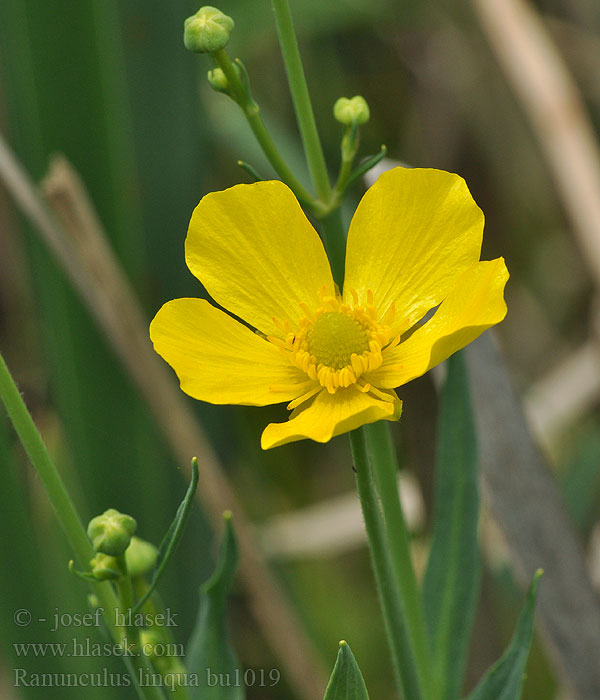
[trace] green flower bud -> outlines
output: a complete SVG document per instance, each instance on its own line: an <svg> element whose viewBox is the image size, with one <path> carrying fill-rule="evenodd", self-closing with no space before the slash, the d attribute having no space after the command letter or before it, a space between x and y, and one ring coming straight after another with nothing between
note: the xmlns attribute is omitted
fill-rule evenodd
<svg viewBox="0 0 600 700"><path fill-rule="evenodd" d="M176 657L170 656L165 653L169 648L174 646L156 629L144 629L140 631L140 647L142 654L152 660L152 664L157 671L163 674L182 674L182 678L184 677L185 669Z"/></svg>
<svg viewBox="0 0 600 700"><path fill-rule="evenodd" d="M88 526L87 533L93 545L95 551L116 557L124 553L128 546L137 526L135 519L128 515L121 513L114 509L108 509L103 514L92 519Z"/></svg>
<svg viewBox="0 0 600 700"><path fill-rule="evenodd" d="M154 649L157 645L165 643L162 635L158 630L145 628L140 631L140 643L142 647L145 647L144 652L146 656L150 657L155 656Z"/></svg>
<svg viewBox="0 0 600 700"><path fill-rule="evenodd" d="M217 68L208 71L207 77L209 83L213 89L219 92L226 93L228 92L229 84L227 78L225 74L221 68Z"/></svg>
<svg viewBox="0 0 600 700"><path fill-rule="evenodd" d="M158 555L158 549L152 544L137 537L133 536L129 546L125 552L125 559L128 573L132 578L140 576L154 568Z"/></svg>
<svg viewBox="0 0 600 700"><path fill-rule="evenodd" d="M214 53L226 47L229 42L234 25L234 20L216 8L209 6L204 6L194 15L186 19L184 23L184 44L188 50L198 53Z"/></svg>
<svg viewBox="0 0 600 700"><path fill-rule="evenodd" d="M356 96L350 99L342 97L335 102L333 110L334 118L339 122L350 127L355 120L360 125L365 123L369 120L370 114L368 104L362 96Z"/></svg>
<svg viewBox="0 0 600 700"><path fill-rule="evenodd" d="M100 581L119 579L122 575L122 571L119 565L118 558L99 552L90 562L91 572L94 578Z"/></svg>

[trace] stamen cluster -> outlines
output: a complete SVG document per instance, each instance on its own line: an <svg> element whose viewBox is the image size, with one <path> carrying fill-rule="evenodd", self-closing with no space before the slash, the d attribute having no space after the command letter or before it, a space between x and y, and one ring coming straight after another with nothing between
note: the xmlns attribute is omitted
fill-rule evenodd
<svg viewBox="0 0 600 700"><path fill-rule="evenodd" d="M287 354L290 361L331 394L356 383L362 391L367 392L372 388L360 378L364 373L377 369L382 363L382 349L390 345L390 327L378 322L378 313L373 303L373 294L368 292L366 305L360 306L357 291L351 290L353 305L346 303L338 296L328 296L323 289L320 307L313 312L305 303L300 304L305 316L298 322L298 330L293 330L289 322L280 325L286 333L285 340L269 338ZM391 324L395 312L392 308L384 320ZM394 338L393 345L397 344L400 338Z"/></svg>

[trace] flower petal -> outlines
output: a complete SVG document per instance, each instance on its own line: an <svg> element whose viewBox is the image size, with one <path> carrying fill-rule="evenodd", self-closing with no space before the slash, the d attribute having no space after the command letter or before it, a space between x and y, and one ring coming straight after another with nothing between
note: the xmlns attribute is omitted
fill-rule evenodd
<svg viewBox="0 0 600 700"><path fill-rule="evenodd" d="M395 301L398 322L408 319L410 327L442 301L463 271L479 260L484 222L483 214L474 201L463 179L457 175L433 169L407 169L399 167L383 173L363 197L353 217L348 235L344 298L350 301L350 287L358 292L361 303L365 303L367 288L373 292L374 302L382 317L391 304Z"/></svg>
<svg viewBox="0 0 600 700"><path fill-rule="evenodd" d="M383 401L359 390L355 384L345 389L339 390L334 394L329 394L326 390L322 390L308 407L294 410L289 422L269 424L263 432L260 444L264 450L291 442L307 438L323 443L335 436L354 429L364 424L371 423L381 419L398 420L401 414L402 402L394 395L394 402Z"/></svg>
<svg viewBox="0 0 600 700"><path fill-rule="evenodd" d="M320 290L325 286L327 294L334 295L334 284L328 260L321 240L305 216L291 190L280 181L267 181L251 184L238 185L224 191L206 195L193 212L186 241L186 261L190 270L202 283L215 301L253 326L270 335L282 335L272 317L293 322L304 315L298 304L305 301L313 309L321 305Z"/></svg>
<svg viewBox="0 0 600 700"><path fill-rule="evenodd" d="M168 301L157 313L150 326L150 336L156 351L168 362L178 375L182 390L194 398L216 404L268 405L291 400L306 392L315 383L307 375L287 361L275 346L205 300L190 298Z"/></svg>
<svg viewBox="0 0 600 700"><path fill-rule="evenodd" d="M387 354L384 349L383 363L378 369L364 375L364 379L375 386L385 388L395 388L421 375L469 343L491 326L501 321L507 312L503 291L509 275L503 257L490 261L482 261L473 265L460 276L452 290L429 321L415 331L410 337Z"/></svg>

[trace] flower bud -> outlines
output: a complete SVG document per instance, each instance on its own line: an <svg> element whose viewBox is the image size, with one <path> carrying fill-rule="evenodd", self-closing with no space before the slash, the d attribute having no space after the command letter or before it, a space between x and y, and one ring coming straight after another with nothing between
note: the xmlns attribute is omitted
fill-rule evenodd
<svg viewBox="0 0 600 700"><path fill-rule="evenodd" d="M108 509L103 514L92 519L88 526L87 533L91 541L95 551L116 557L124 553L130 543L131 538L136 529L137 525L135 519L128 515L121 513L114 509Z"/></svg>
<svg viewBox="0 0 600 700"><path fill-rule="evenodd" d="M132 578L140 576L154 568L158 555L158 549L152 544L137 537L133 536L129 546L125 552L125 559L128 573Z"/></svg>
<svg viewBox="0 0 600 700"><path fill-rule="evenodd" d="M117 579L121 577L123 573L119 565L118 558L99 552L90 562L91 572L94 578L100 581Z"/></svg>
<svg viewBox="0 0 600 700"><path fill-rule="evenodd" d="M355 122L360 125L365 123L369 120L370 114L368 104L362 96L356 96L350 99L342 97L335 102L333 110L334 118L339 122L345 125L350 126Z"/></svg>
<svg viewBox="0 0 600 700"><path fill-rule="evenodd" d="M152 660L152 664L159 673L166 674L185 673L185 669L183 669L175 658L165 654L165 650L170 646L161 633L155 629L144 629L140 631L140 646L142 654Z"/></svg>
<svg viewBox="0 0 600 700"><path fill-rule="evenodd" d="M228 92L229 84L226 76L224 72L221 68L214 68L213 70L209 70L207 76L209 83L213 89L219 92L226 93Z"/></svg>
<svg viewBox="0 0 600 700"><path fill-rule="evenodd" d="M184 44L188 50L198 53L214 53L226 47L229 42L234 25L234 20L216 8L209 6L204 6L194 15L186 19L184 23Z"/></svg>

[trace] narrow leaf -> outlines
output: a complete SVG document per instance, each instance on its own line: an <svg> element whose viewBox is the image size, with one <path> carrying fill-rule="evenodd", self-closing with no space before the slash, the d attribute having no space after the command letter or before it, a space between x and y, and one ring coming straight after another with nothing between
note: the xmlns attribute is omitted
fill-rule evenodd
<svg viewBox="0 0 600 700"><path fill-rule="evenodd" d="M145 593L138 601L133 610L133 614L139 611L143 605L151 596L170 559L174 552L180 539L191 510L193 499L198 482L199 477L197 460L194 456L192 460L192 477L188 488L183 500L179 506L172 522L160 545L157 559L157 563L149 586Z"/></svg>
<svg viewBox="0 0 600 700"><path fill-rule="evenodd" d="M532 639L536 596L539 580L543 572L540 568L536 573L530 586L524 607L519 617L513 637L509 646L500 660L488 670L474 691L468 696L467 700L520 700L525 676L525 670Z"/></svg>
<svg viewBox="0 0 600 700"><path fill-rule="evenodd" d="M368 700L368 695L362 674L357 664L354 656L348 644L342 640L339 644L339 649L335 665L328 685L325 693L324 700Z"/></svg>
<svg viewBox="0 0 600 700"><path fill-rule="evenodd" d="M247 172L252 178L254 182L263 181L264 179L252 165L242 160L238 160L237 165Z"/></svg>
<svg viewBox="0 0 600 700"><path fill-rule="evenodd" d="M477 443L465 362L461 353L457 353L448 360L448 374L441 398L437 450L432 542L423 585L424 607L433 657L434 681L440 700L456 700L460 696L468 651L470 633L478 592L480 577L480 565L477 532L479 504L477 476Z"/></svg>
<svg viewBox="0 0 600 700"><path fill-rule="evenodd" d="M200 588L200 606L196 626L192 634L186 659L187 672L198 675L198 687L190 687L189 692L191 700L242 700L245 696L242 676L236 656L229 643L227 629L226 600L232 584L238 560L238 550L232 523L231 512L224 513L225 530L216 567L212 576Z"/></svg>
<svg viewBox="0 0 600 700"><path fill-rule="evenodd" d="M379 152L376 154L367 158L354 169L348 178L348 179L344 185L344 190L374 167L387 155L387 146L382 145Z"/></svg>

